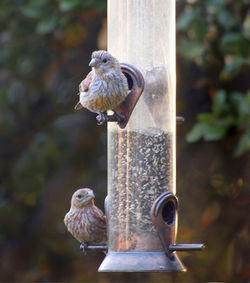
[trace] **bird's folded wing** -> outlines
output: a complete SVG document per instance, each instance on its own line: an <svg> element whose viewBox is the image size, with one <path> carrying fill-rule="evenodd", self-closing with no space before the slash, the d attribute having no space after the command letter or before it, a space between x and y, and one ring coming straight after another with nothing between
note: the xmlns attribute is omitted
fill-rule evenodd
<svg viewBox="0 0 250 283"><path fill-rule="evenodd" d="M92 70L80 84L79 87L79 91L80 93L84 92L88 92L90 84L91 84L92 79L93 75L93 71Z"/></svg>
<svg viewBox="0 0 250 283"><path fill-rule="evenodd" d="M102 229L106 229L106 217L100 209L95 206L91 209L93 209L92 214L92 215L95 220L94 222L96 226Z"/></svg>

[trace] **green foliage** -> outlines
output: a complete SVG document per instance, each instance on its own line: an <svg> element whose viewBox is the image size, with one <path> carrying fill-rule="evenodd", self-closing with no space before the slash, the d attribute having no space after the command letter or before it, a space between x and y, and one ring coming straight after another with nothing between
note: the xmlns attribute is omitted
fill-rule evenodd
<svg viewBox="0 0 250 283"><path fill-rule="evenodd" d="M208 87L217 89L216 94L212 99L211 104L211 112L207 113L198 114L197 118L197 122L187 136L187 142L194 142L202 138L207 141L214 141L223 139L230 133L234 132L238 137L234 152L235 156L239 156L249 150L250 114L250 108L247 102L249 98L247 92L249 87L239 88L237 86L232 89L230 85L237 85L235 82L243 75L250 72L250 11L245 1L236 1L233 5L229 1L209 0L200 2L196 0L186 4L177 21L177 29L179 33L179 39L177 43L178 51L182 58L195 63L214 84Z"/></svg>
<svg viewBox="0 0 250 283"><path fill-rule="evenodd" d="M231 80L237 75L240 73L242 67L245 63L245 62L244 58L237 56L228 56L226 59L223 69L221 70L220 77L221 80Z"/></svg>
<svg viewBox="0 0 250 283"><path fill-rule="evenodd" d="M197 116L198 121L192 129L187 136L187 142L195 142L202 138L207 141L214 141L222 139L228 133L229 129L236 128L240 129L241 133L239 140L234 153L238 156L249 150L249 142L250 144L249 135L250 111L249 97L250 91L246 97L240 92L234 92L229 95L223 90L218 90L212 102L212 112L202 113Z"/></svg>
<svg viewBox="0 0 250 283"><path fill-rule="evenodd" d="M60 0L59 3L59 9L64 12L67 11L73 10L75 8L80 5L81 2L84 2L80 0Z"/></svg>
<svg viewBox="0 0 250 283"><path fill-rule="evenodd" d="M59 0L59 8L62 12L66 12L77 9L84 9L93 8L97 10L104 10L106 7L106 2L102 0L83 0L85 1L79 0Z"/></svg>
<svg viewBox="0 0 250 283"><path fill-rule="evenodd" d="M226 94L224 90L219 90L216 94L215 98L212 105L212 112L206 113L202 113L198 115L198 122L189 133L187 136L187 142L194 142L198 140L203 137L207 141L218 140L225 136L228 129L232 124L234 119L233 118L230 111L230 107L228 103L226 103Z"/></svg>

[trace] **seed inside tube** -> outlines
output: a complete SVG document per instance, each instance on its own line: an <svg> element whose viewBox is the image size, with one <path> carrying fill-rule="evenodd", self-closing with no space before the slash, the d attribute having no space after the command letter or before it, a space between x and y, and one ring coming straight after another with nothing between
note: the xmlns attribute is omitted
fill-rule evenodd
<svg viewBox="0 0 250 283"><path fill-rule="evenodd" d="M110 199L108 218L113 227L109 227L109 249L117 251L142 251L163 250L159 241L158 233L152 222L150 212L153 203L158 196L170 188L173 182L172 161L172 134L156 128L151 128L146 130L110 132L109 142L112 159L110 164L109 179L109 201Z"/></svg>

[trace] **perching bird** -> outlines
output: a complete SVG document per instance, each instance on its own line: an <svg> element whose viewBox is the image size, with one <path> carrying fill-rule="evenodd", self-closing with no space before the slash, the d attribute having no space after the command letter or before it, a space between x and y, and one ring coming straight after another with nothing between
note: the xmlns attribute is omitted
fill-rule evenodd
<svg viewBox="0 0 250 283"><path fill-rule="evenodd" d="M102 244L106 243L107 239L106 224L106 217L103 213L99 208L95 206L94 201L95 196L92 190L88 188L83 188L76 191L73 195L71 201L71 207L68 213L65 215L64 222L69 232L81 243L81 247L85 251L89 243L90 244Z"/></svg>
<svg viewBox="0 0 250 283"><path fill-rule="evenodd" d="M92 70L80 84L79 87L79 101L74 108L77 110L83 107L89 110L98 114L96 118L99 125L100 125L112 118L119 122L123 120L124 116L117 113L114 110L117 106L121 104L126 97L128 93L128 83L126 78L124 74L122 73L119 61L106 51L102 50L92 52L92 58L89 64L92 68ZM113 110L114 114L111 116L107 116L106 111L108 110Z"/></svg>

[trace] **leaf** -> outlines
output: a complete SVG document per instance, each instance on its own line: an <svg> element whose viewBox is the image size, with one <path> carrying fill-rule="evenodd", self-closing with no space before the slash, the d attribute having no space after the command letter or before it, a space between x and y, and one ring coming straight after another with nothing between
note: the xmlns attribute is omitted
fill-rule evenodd
<svg viewBox="0 0 250 283"><path fill-rule="evenodd" d="M227 115L223 117L216 121L217 125L219 125L227 129L227 131L230 127L234 126L235 122L235 120L234 116L229 113Z"/></svg>
<svg viewBox="0 0 250 283"><path fill-rule="evenodd" d="M214 141L222 139L226 134L228 130L233 124L234 120L233 116L229 115L221 119L217 120L215 118L212 114L213 113L203 113L198 115L199 122L195 124L193 128L191 130L187 135L186 140L191 143L194 142L198 141L200 138L204 138L204 140L209 141Z"/></svg>
<svg viewBox="0 0 250 283"><path fill-rule="evenodd" d="M204 140L209 141L214 141L222 139L226 134L228 129L229 128L222 125L214 123L207 123L205 124L204 125Z"/></svg>
<svg viewBox="0 0 250 283"><path fill-rule="evenodd" d="M220 78L224 80L230 80L236 76L240 71L242 66L246 61L245 59L239 56L232 56L229 62L226 62L223 69L222 70L220 74Z"/></svg>
<svg viewBox="0 0 250 283"><path fill-rule="evenodd" d="M236 119L236 124L240 126L241 125L245 123L250 115L250 109L247 103L246 104L246 100L242 93L238 92L233 92L230 98L231 105L232 103L232 108L235 113Z"/></svg>
<svg viewBox="0 0 250 283"><path fill-rule="evenodd" d="M60 0L59 3L59 9L64 12L66 12L72 10L78 6L81 2L81 0Z"/></svg>
<svg viewBox="0 0 250 283"><path fill-rule="evenodd" d="M55 26L56 26L57 20L55 16L51 16L48 18L46 18L39 21L36 27L36 31L41 34L45 34L49 33L54 30Z"/></svg>
<svg viewBox="0 0 250 283"><path fill-rule="evenodd" d="M191 10L193 11L184 11L179 17L176 26L177 30L184 30L186 31L190 24L194 21L195 21L198 14L197 11Z"/></svg>
<svg viewBox="0 0 250 283"><path fill-rule="evenodd" d="M204 123L210 122L214 120L214 115L211 113L206 112L198 114L197 118L199 122L206 122Z"/></svg>
<svg viewBox="0 0 250 283"><path fill-rule="evenodd" d="M204 46L201 44L197 42L183 38L178 45L178 50L183 57L185 57L190 60L196 59L202 55L204 51Z"/></svg>
<svg viewBox="0 0 250 283"><path fill-rule="evenodd" d="M102 12L107 10L107 1L105 0L95 0L94 4L95 4L94 8L98 11Z"/></svg>
<svg viewBox="0 0 250 283"><path fill-rule="evenodd" d="M246 152L250 150L250 130L248 130L240 139L235 149L234 154L235 157L239 157L240 156Z"/></svg>
<svg viewBox="0 0 250 283"><path fill-rule="evenodd" d="M189 28L188 33L189 37L200 42L203 46L203 41L208 31L208 25L207 20L203 15L199 14L199 16L190 26L190 30Z"/></svg>
<svg viewBox="0 0 250 283"><path fill-rule="evenodd" d="M237 55L243 57L247 56L248 55L249 47L249 42L245 39L241 33L231 32L230 33L226 33L221 39L220 48L222 53L226 54L230 54Z"/></svg>
<svg viewBox="0 0 250 283"><path fill-rule="evenodd" d="M217 17L218 23L226 29L230 29L231 28L235 25L236 25L237 21L236 19L231 12L226 10L223 10L218 13L217 12Z"/></svg>
<svg viewBox="0 0 250 283"><path fill-rule="evenodd" d="M39 18L43 12L47 5L48 1L49 0L30 0L23 7L22 5L20 9L22 13L22 14L28 17L33 18Z"/></svg>
<svg viewBox="0 0 250 283"><path fill-rule="evenodd" d="M227 96L226 91L221 89L217 91L215 96L213 100L212 107L212 112L214 113L215 117L218 117L224 113L227 109L227 101L226 103Z"/></svg>
<svg viewBox="0 0 250 283"><path fill-rule="evenodd" d="M203 137L204 131L204 123L196 123L191 130L187 135L186 138L187 142L188 142L192 143L197 141L201 138Z"/></svg>
<svg viewBox="0 0 250 283"><path fill-rule="evenodd" d="M206 6L213 6L219 8L221 8L226 5L226 1L224 0L207 0Z"/></svg>

